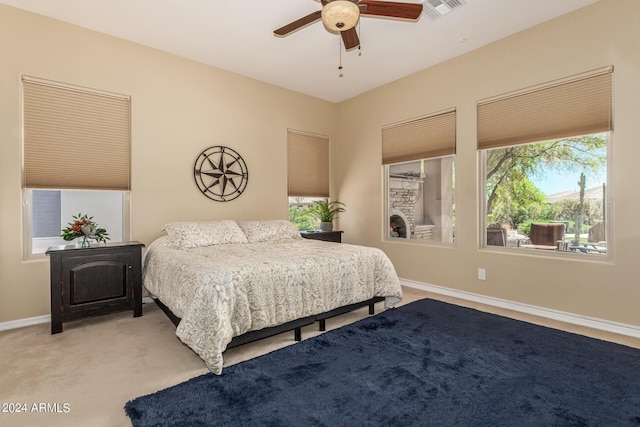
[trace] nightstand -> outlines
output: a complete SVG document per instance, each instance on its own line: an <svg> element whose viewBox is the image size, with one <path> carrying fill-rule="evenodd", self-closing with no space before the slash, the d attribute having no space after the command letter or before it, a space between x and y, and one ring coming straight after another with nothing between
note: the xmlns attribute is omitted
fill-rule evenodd
<svg viewBox="0 0 640 427"><path fill-rule="evenodd" d="M301 231L300 233L303 238L309 239L320 240L324 241L341 243L341 236L344 231L335 230L333 231Z"/></svg>
<svg viewBox="0 0 640 427"><path fill-rule="evenodd" d="M142 316L142 281L141 252L144 244L135 241L80 248L73 245L51 246L45 253L50 256L51 298L51 334L61 333L63 322L125 310L133 310L133 317Z"/></svg>

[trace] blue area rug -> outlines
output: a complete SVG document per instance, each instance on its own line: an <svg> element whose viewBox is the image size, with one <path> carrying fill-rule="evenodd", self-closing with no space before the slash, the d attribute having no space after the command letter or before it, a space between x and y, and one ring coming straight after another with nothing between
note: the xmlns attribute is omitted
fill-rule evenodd
<svg viewBox="0 0 640 427"><path fill-rule="evenodd" d="M547 328L427 299L407 304L254 359L225 368L221 376L206 374L170 388L129 401L124 408L135 426L456 426L619 426L640 424L640 350Z"/></svg>

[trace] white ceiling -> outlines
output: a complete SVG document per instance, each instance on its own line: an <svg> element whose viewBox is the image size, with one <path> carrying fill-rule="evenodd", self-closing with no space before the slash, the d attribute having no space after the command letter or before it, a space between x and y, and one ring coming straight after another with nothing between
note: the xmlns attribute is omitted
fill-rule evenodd
<svg viewBox="0 0 640 427"><path fill-rule="evenodd" d="M148 46L332 102L340 102L392 81L592 3L598 0L467 0L465 5L434 21L423 15L416 23L365 16L361 18L360 29L361 50L346 52L339 45L340 37L326 31L321 21L283 38L273 36L274 30L321 8L321 3L313 0L0 0L3 3ZM340 59L343 67L343 77L339 77ZM416 3L420 0L403 0Z"/></svg>

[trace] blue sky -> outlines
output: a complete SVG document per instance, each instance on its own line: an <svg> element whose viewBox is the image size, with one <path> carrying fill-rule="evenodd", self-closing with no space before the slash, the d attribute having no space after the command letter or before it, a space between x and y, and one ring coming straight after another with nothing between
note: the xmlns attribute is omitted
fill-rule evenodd
<svg viewBox="0 0 640 427"><path fill-rule="evenodd" d="M580 172L568 172L564 174L563 173L553 172L554 173L549 173L542 177L530 177L530 179L541 191L547 195L558 193L564 191L578 191L579 187L578 182L580 178ZM599 176L586 175L586 188L589 188L601 185L606 182L606 175L604 167Z"/></svg>
<svg viewBox="0 0 640 427"><path fill-rule="evenodd" d="M549 170L544 171L537 176L529 176L530 181L536 185L546 196L566 191L579 191L580 170L571 170L570 166L569 168L562 172L558 166ZM604 165L600 166L598 172L585 172L587 189L599 186L606 182L607 178L606 160ZM594 151L590 151L582 154L585 156L603 156L606 158L607 152L607 148L601 148ZM573 153L576 157L580 157L580 150ZM595 135L605 137L605 134Z"/></svg>

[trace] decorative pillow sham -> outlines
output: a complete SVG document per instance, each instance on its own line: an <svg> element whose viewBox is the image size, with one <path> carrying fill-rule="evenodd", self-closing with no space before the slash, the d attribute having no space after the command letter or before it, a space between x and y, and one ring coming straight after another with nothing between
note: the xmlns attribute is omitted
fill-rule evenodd
<svg viewBox="0 0 640 427"><path fill-rule="evenodd" d="M298 230L291 222L284 220L263 220L259 221L239 221L238 224L246 236L249 243L264 242L286 239L300 239L302 238Z"/></svg>
<svg viewBox="0 0 640 427"><path fill-rule="evenodd" d="M177 249L186 249L204 246L209 246L221 244L225 244L248 243L247 239L242 230L234 220L222 220L221 221L185 222L176 222L165 225L162 230L166 231L170 239L168 245Z"/></svg>

